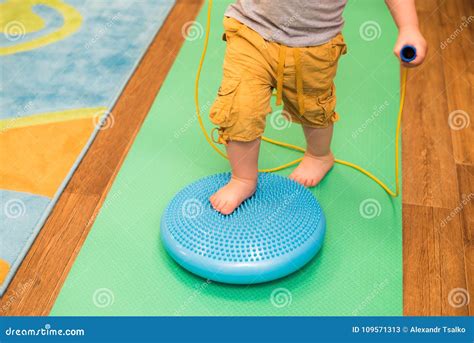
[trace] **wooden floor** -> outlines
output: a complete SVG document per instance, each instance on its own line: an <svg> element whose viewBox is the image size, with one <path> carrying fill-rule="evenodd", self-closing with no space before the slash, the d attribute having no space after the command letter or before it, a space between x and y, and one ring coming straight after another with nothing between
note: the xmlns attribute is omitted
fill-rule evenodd
<svg viewBox="0 0 474 343"><path fill-rule="evenodd" d="M473 91L473 21L464 28L463 24L474 12L474 3L470 0L418 0L418 4L421 28L430 46L429 56L423 66L409 73L403 127L403 196L404 314L409 315L474 315L474 122L462 129L462 119L474 120ZM183 42L181 31L183 24L194 19L201 6L202 0L183 0L178 2L137 69L113 110L114 127L101 131L71 180L0 302L0 315L48 315L108 191L132 143ZM452 42L440 45L450 37ZM469 293L472 302L466 304Z"/></svg>
<svg viewBox="0 0 474 343"><path fill-rule="evenodd" d="M403 210L404 252L404 313L408 315L474 315L474 127L474 122L463 129L462 119L474 121L473 90L473 75L474 21L461 31L463 20L474 14L474 3L470 0L440 1L417 1L421 29L431 47L425 65L410 73L408 84L403 130ZM471 300L469 306L460 306L470 293ZM454 37L451 43L445 43L449 37Z"/></svg>

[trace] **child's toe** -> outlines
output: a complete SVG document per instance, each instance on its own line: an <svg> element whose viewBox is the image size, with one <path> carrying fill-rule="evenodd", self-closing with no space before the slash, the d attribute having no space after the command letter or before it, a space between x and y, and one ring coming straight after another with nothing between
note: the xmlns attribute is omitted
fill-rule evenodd
<svg viewBox="0 0 474 343"><path fill-rule="evenodd" d="M232 213L235 208L236 207L232 206L228 203L226 203L226 205L222 208L220 212L225 215L228 215Z"/></svg>
<svg viewBox="0 0 474 343"><path fill-rule="evenodd" d="M298 176L294 173L292 173L289 177L290 179L296 182L299 182L299 180Z"/></svg>
<svg viewBox="0 0 474 343"><path fill-rule="evenodd" d="M213 201L211 203L214 209L217 210L219 209L222 202L221 198L217 197L215 197Z"/></svg>
<svg viewBox="0 0 474 343"><path fill-rule="evenodd" d="M221 201L217 207L216 210L222 213L223 213L223 209L226 207L227 203L227 201Z"/></svg>
<svg viewBox="0 0 474 343"><path fill-rule="evenodd" d="M212 206L214 206L216 197L215 198L215 194L211 195L213 196L210 196L209 200Z"/></svg>

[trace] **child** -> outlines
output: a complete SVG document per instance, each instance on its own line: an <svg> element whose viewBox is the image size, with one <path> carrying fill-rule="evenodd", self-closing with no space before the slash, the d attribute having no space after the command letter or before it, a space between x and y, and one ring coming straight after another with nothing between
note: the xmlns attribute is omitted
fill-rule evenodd
<svg viewBox="0 0 474 343"><path fill-rule="evenodd" d="M213 208L224 214L230 214L246 199L255 192L257 182L258 158L261 139L264 130L266 115L272 111L269 104L273 89L277 89L277 104L284 103L284 112L292 122L301 123L308 147L302 161L289 177L307 187L312 187L318 184L333 166L335 160L330 148L334 122L339 118L335 112L336 96L333 82L339 57L347 51L341 31L344 23L342 13L348 0L238 0L227 8L224 19L225 35L227 46L223 69L223 80L216 99L210 111L211 122L219 126L219 142L225 144L232 171L232 178L227 184L209 198ZM419 30L414 0L385 0L400 32L393 52L398 56L402 47L408 43L417 49L417 58L408 64L402 63L406 67L416 66L423 62L426 52L426 43Z"/></svg>

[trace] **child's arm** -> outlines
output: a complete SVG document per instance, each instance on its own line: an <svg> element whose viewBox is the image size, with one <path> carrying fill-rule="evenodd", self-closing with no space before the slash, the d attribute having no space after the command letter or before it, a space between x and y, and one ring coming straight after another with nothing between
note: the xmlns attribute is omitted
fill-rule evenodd
<svg viewBox="0 0 474 343"><path fill-rule="evenodd" d="M418 20L415 5L415 0L385 0L386 3L399 30L398 38L394 48L395 55L400 59L400 51L404 45L411 45L415 47L417 55L416 59L409 63L402 62L403 66L410 67L417 66L421 64L425 58L427 49L427 44L418 27Z"/></svg>

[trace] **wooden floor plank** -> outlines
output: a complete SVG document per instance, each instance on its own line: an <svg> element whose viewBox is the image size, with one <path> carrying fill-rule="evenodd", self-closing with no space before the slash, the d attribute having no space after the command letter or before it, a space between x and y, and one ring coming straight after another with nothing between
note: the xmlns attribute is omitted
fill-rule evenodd
<svg viewBox="0 0 474 343"><path fill-rule="evenodd" d="M441 302L441 315L445 316L462 315L469 315L467 303L463 304L459 302L459 294L467 294L468 291L465 268L465 253L463 234L463 224L460 213L450 210L433 208L433 220L432 225L435 236L436 245L439 250L439 277L441 281L441 291L439 295Z"/></svg>
<svg viewBox="0 0 474 343"><path fill-rule="evenodd" d="M448 106L448 113L446 113L446 120L451 129L454 158L457 163L474 164L474 150L473 146L474 138L474 93L473 89L474 81L474 56L472 52L474 47L474 33L472 20L465 15L472 12L466 12L466 1L456 1L451 3L444 2L440 7L440 48L443 69L445 77Z"/></svg>
<svg viewBox="0 0 474 343"><path fill-rule="evenodd" d="M472 242L465 246L466 273L467 288L469 296L467 301L469 301L468 305L469 307L469 315L474 317L474 245Z"/></svg>
<svg viewBox="0 0 474 343"><path fill-rule="evenodd" d="M460 198L462 199L456 211L460 213L462 220L464 230L463 235L465 243L464 251L465 255L465 266L467 286L467 291L470 296L469 311L469 315L474 316L474 166L470 165L458 165L457 169L459 184L459 190Z"/></svg>
<svg viewBox="0 0 474 343"><path fill-rule="evenodd" d="M459 183L459 194L461 200L456 210L458 210L462 216L464 231L464 237L466 245L470 243L474 245L474 166L466 165L457 165L457 171Z"/></svg>
<svg viewBox="0 0 474 343"><path fill-rule="evenodd" d="M452 148L451 132L446 119L448 108L446 97L446 87L439 44L440 40L440 33L433 29L433 25L439 18L439 13L428 11L419 11L421 29L430 47L430 51L424 64L418 68L409 71L405 112L403 127L403 193L403 201L408 204L445 208L455 207L458 202L458 193L451 191L446 192L446 188L452 190L457 188L457 176L455 170L455 163Z"/></svg>
<svg viewBox="0 0 474 343"><path fill-rule="evenodd" d="M464 243L462 229L462 223L459 213L454 215L450 210L405 204L403 208L405 214L403 223L404 235L404 315L468 315L467 303L459 307L457 301L459 293L467 293L464 252Z"/></svg>
<svg viewBox="0 0 474 343"><path fill-rule="evenodd" d="M439 276L439 248L431 224L433 221L433 211L431 207L403 204L403 265L404 315L415 315L419 316L430 315L441 315L441 280Z"/></svg>

